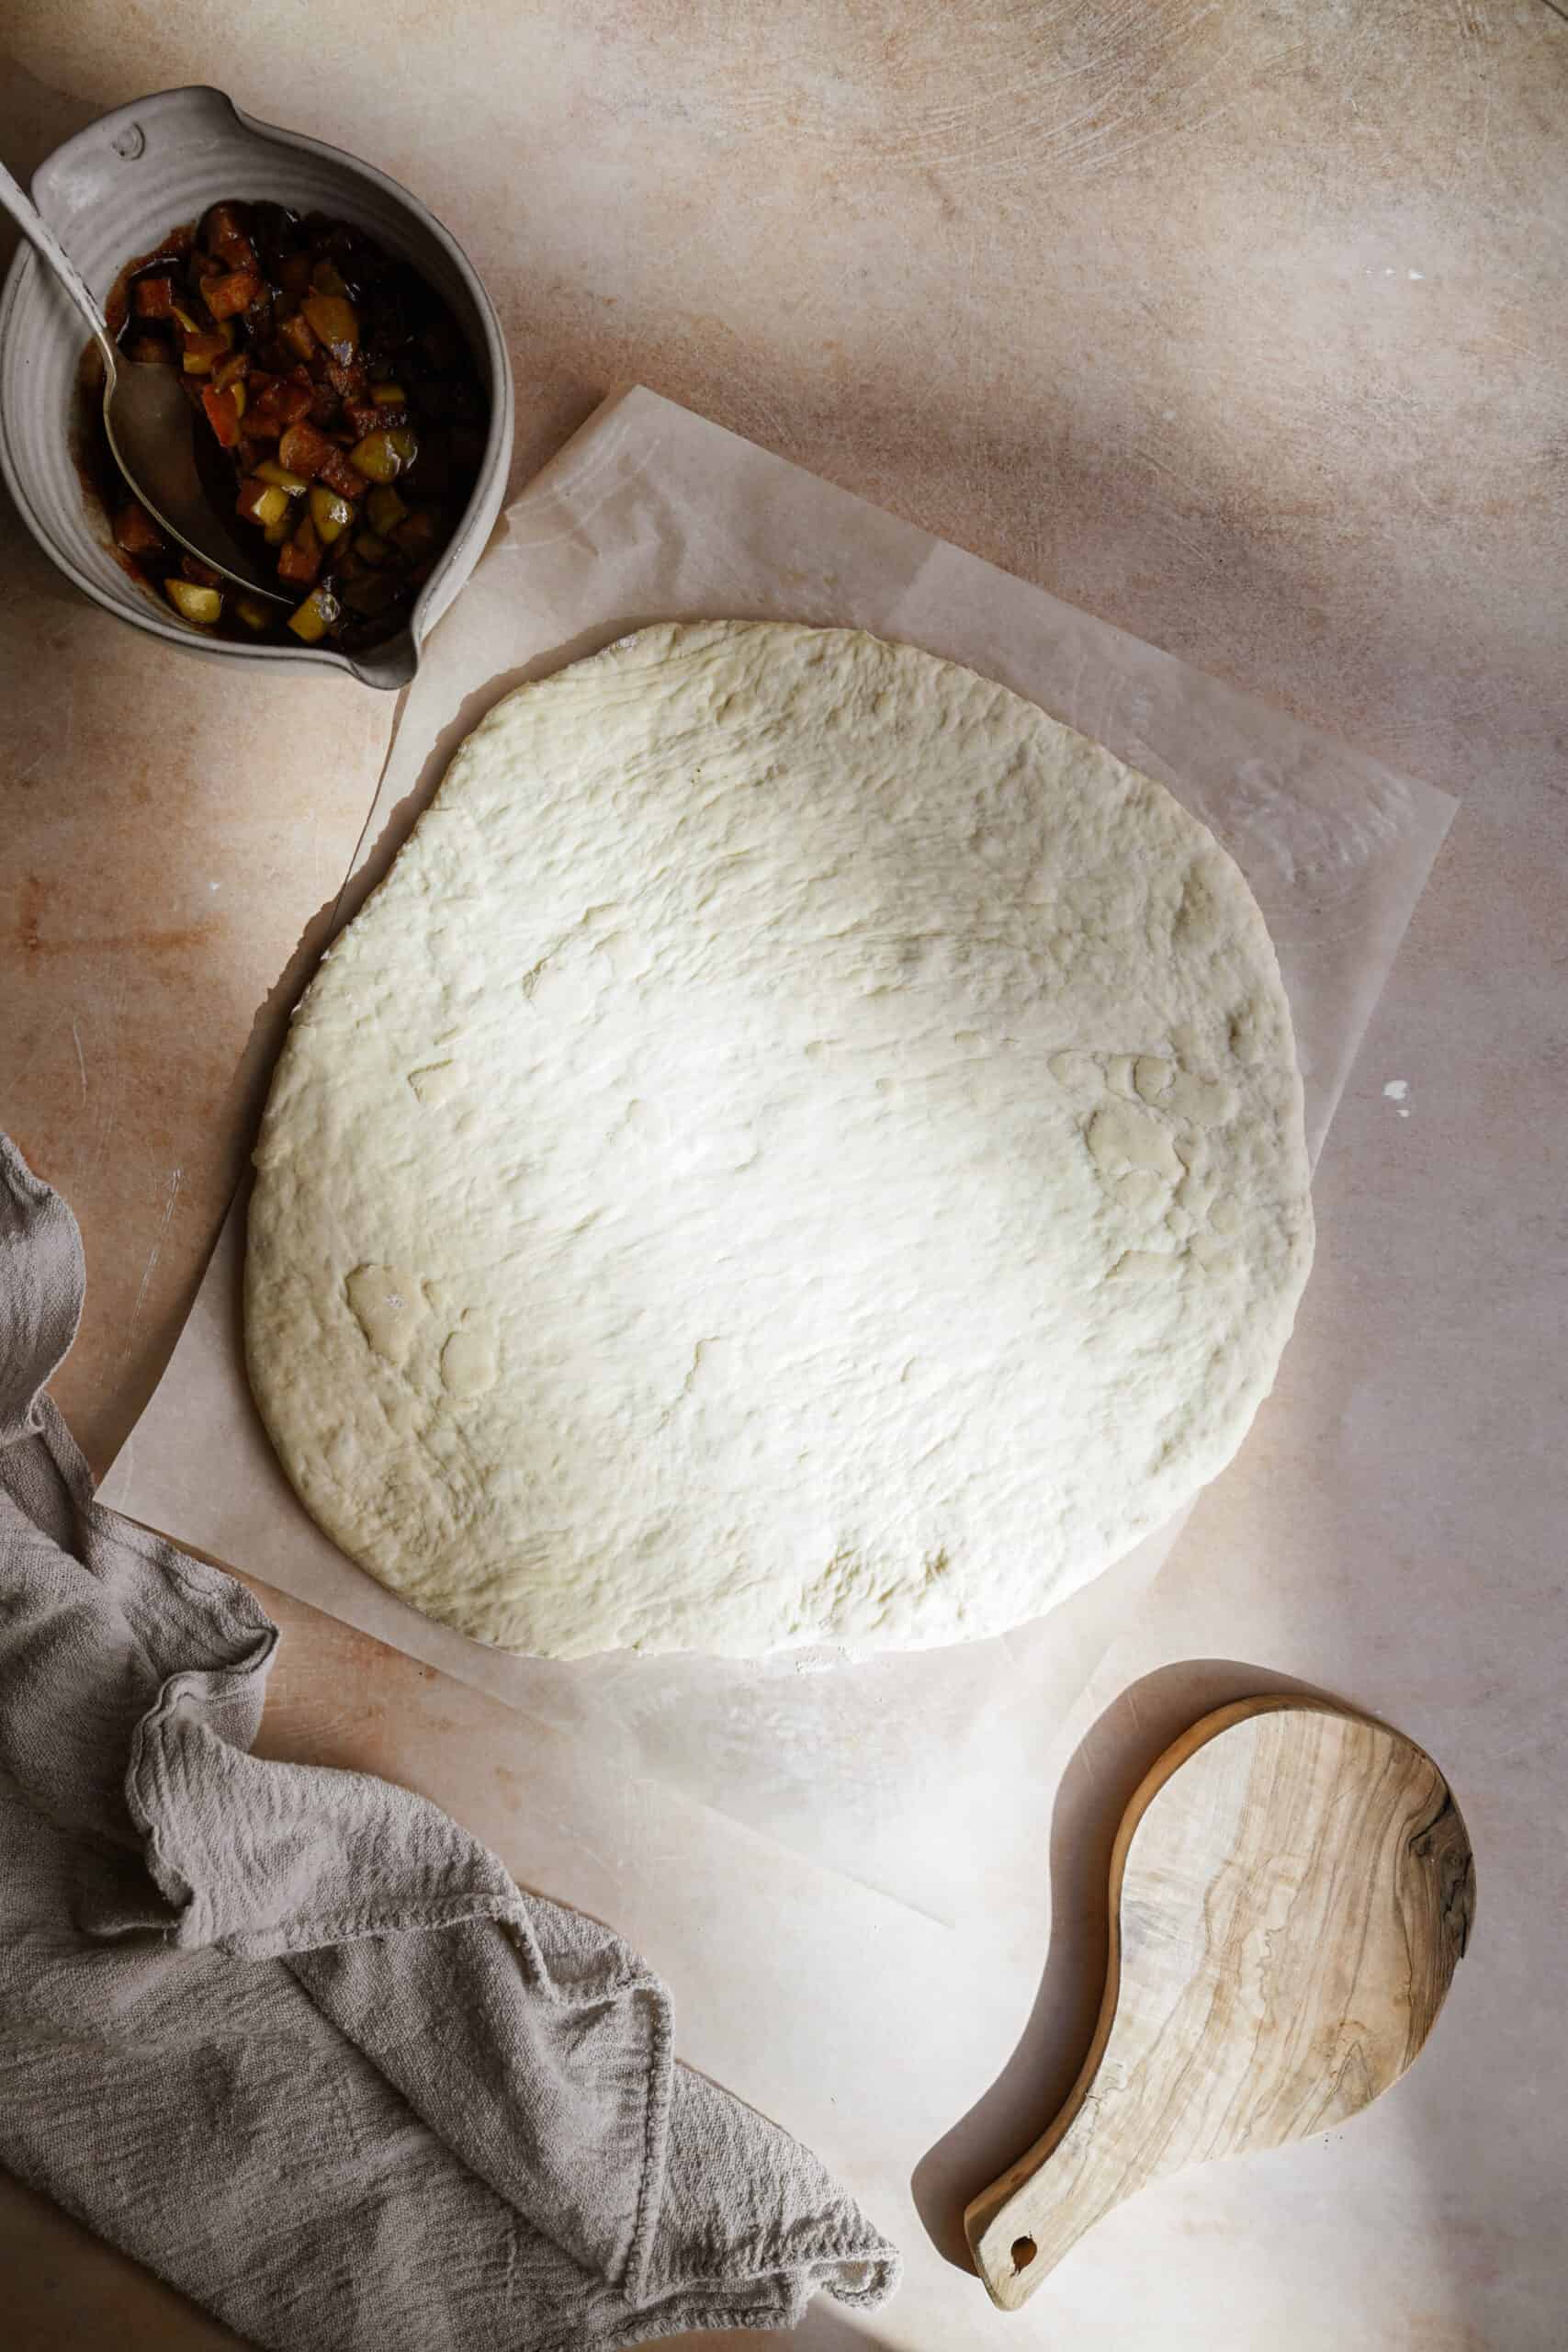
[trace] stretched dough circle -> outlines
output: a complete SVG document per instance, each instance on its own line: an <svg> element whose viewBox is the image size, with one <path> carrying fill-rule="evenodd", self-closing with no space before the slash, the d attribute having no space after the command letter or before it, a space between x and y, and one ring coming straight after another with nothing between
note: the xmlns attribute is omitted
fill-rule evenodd
<svg viewBox="0 0 1568 2352"><path fill-rule="evenodd" d="M1272 1381L1312 1253L1302 1100L1284 989L1260 913L1233 861L1168 793L1009 691L952 663L856 632L723 622L651 628L502 700L467 741L388 877L331 951L295 1018L266 1106L250 1216L244 1316L252 1386L285 1468L310 1512L347 1554L413 1605L485 1643L565 1657L616 1646L759 1654L786 1645L921 1646L989 1634L1045 1611L1127 1550L1230 1459Z"/></svg>

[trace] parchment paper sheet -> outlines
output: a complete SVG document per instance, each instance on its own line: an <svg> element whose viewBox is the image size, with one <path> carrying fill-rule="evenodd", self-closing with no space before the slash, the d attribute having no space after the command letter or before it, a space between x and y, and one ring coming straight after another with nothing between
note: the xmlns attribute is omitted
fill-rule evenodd
<svg viewBox="0 0 1568 2352"><path fill-rule="evenodd" d="M468 589L425 650L338 913L347 921L379 877L461 740L501 693L652 619L738 616L860 626L962 661L1015 688L1164 783L1211 826L1247 874L1275 938L1293 1011L1314 1157L1455 803L637 387L608 401L513 505ZM1170 1548L1179 1521L1043 1621L981 1645L844 1665L817 1655L755 1662L613 1656L569 1665L502 1656L424 1620L354 1566L314 1528L282 1476L248 1396L240 1345L241 1193L164 1380L105 1483L106 1502L271 1583L581 1740L603 1773L655 1780L944 1923L960 1917L1006 1846L1009 1788L1042 1785L1062 1728Z"/></svg>

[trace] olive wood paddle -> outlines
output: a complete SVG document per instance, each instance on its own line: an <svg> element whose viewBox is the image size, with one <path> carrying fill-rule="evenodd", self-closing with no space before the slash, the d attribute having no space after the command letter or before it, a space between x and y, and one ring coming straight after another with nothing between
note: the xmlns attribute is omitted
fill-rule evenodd
<svg viewBox="0 0 1568 2352"><path fill-rule="evenodd" d="M1423 1750L1387 1727L1317 1702L1263 1696L1208 1714L1160 1757L1128 1804L1111 1853L1109 1972L1096 2033L1072 2094L1043 2136L966 2209L965 2228L977 2270L998 2306L1018 2309L1095 2221L1151 2181L1194 2165L1320 2133L1366 2107L1412 2064L1430 2030L1471 1930L1475 1884L1469 1837L1444 1779Z"/></svg>

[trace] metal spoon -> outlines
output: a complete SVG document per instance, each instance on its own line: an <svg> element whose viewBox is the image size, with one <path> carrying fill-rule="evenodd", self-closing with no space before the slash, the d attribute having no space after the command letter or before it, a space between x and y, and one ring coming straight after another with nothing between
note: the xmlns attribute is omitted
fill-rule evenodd
<svg viewBox="0 0 1568 2352"><path fill-rule="evenodd" d="M235 583L282 605L292 601L261 572L236 534L231 533L202 487L195 458L193 412L183 391L178 370L166 364L133 362L117 350L98 305L67 253L9 172L0 163L0 201L52 270L85 320L101 354L105 369L103 416L112 455L136 497L171 538Z"/></svg>

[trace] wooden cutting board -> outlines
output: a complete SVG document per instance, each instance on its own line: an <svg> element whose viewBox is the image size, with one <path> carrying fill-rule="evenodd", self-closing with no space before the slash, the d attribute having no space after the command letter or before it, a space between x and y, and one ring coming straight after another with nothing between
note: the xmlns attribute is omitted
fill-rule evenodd
<svg viewBox="0 0 1568 2352"><path fill-rule="evenodd" d="M1043 2136L965 2211L965 2227L976 2267L996 2303L1017 2309L1098 2219L1150 2181L1196 2164L1320 2133L1364 2108L1404 2071L1426 2041L1468 1939L1475 1898L1471 1845L1450 1792L1431 1758L1395 1731L1325 1705L1275 1697L1239 1702L1201 1720L1158 1760L1131 1800L1111 1853L1109 1973L1096 2033L1072 2094Z"/></svg>

